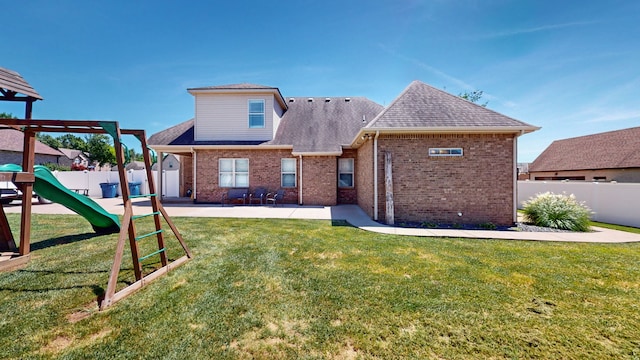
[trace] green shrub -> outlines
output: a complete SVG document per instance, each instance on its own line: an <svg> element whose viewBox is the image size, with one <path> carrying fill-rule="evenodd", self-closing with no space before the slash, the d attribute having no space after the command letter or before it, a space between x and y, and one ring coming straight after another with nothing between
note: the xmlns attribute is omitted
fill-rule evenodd
<svg viewBox="0 0 640 360"><path fill-rule="evenodd" d="M535 198L531 198L523 203L524 207L523 210L525 221L532 223L537 226L576 231L590 231L590 218L592 211L584 203L578 202L573 194L568 196L565 194L556 194L549 192L538 194Z"/></svg>
<svg viewBox="0 0 640 360"><path fill-rule="evenodd" d="M493 230L497 229L497 226L491 222L486 222L484 223L478 224L479 228L486 230Z"/></svg>

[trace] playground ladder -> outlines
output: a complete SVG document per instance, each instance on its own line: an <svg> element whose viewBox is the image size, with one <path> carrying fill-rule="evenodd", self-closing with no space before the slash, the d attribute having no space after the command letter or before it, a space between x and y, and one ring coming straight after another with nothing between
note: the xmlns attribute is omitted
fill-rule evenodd
<svg viewBox="0 0 640 360"><path fill-rule="evenodd" d="M113 137L119 173L122 197L125 208L113 264L104 298L100 301L100 310L109 306L144 286L149 282L187 261L193 256L190 251L179 232L162 206L159 195L156 191L152 174L150 153L146 141L146 137L143 130L120 130L117 124L108 123L102 126ZM149 194L137 195L131 195L124 167L123 147L120 138L121 133L135 135L141 143L149 190ZM132 284L116 292L116 288L124 251L125 244L128 237L136 281ZM170 263L168 261L161 217L163 218L183 248L185 255ZM150 198L152 213L133 215L132 199L141 197ZM155 231L139 235L136 229L135 220L149 217L154 217ZM147 275L143 275L142 261L154 256L159 256L162 267ZM141 256L139 242L153 237L157 238L157 250Z"/></svg>

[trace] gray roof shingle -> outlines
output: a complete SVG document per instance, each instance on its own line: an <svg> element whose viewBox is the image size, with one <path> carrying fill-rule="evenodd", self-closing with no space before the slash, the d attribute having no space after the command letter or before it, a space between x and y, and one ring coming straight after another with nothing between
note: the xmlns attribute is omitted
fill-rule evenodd
<svg viewBox="0 0 640 360"><path fill-rule="evenodd" d="M29 96L36 99L42 100L42 98L32 86L24 80L20 74L14 71L4 68L0 67L0 88L12 91L25 95Z"/></svg>
<svg viewBox="0 0 640 360"><path fill-rule="evenodd" d="M154 134L149 137L148 142L149 145L193 145L194 136L193 136L194 118L186 121ZM191 135L190 139L187 137L189 132Z"/></svg>
<svg viewBox="0 0 640 360"><path fill-rule="evenodd" d="M247 83L242 83L238 84L231 84L211 86L192 88L187 89L190 90L229 90L250 89L259 89L272 90L276 90L279 88L262 85Z"/></svg>
<svg viewBox="0 0 640 360"><path fill-rule="evenodd" d="M424 128L480 128L484 127L495 128L530 128L529 132L538 129L531 125L511 118L473 103L461 98L430 86L419 81L414 81L383 111L366 127L372 129L388 129L395 128L399 129Z"/></svg>
<svg viewBox="0 0 640 360"><path fill-rule="evenodd" d="M609 169L618 168L640 168L640 127L625 129L566 139L556 140L539 155L529 167L529 172L548 171L577 170Z"/></svg>
<svg viewBox="0 0 640 360"><path fill-rule="evenodd" d="M24 136L23 132L15 129L0 125L0 151L23 152ZM41 142L36 140L34 152L37 154L53 155L58 156L64 156L64 154L57 150Z"/></svg>
<svg viewBox="0 0 640 360"><path fill-rule="evenodd" d="M327 153L340 153L343 145L349 145L358 132L362 128L384 108L380 105L363 97L333 97L329 98L319 97L310 98L306 97L288 98L289 108L282 118L279 128L273 140L267 144L292 145L294 153L308 153L312 152Z"/></svg>

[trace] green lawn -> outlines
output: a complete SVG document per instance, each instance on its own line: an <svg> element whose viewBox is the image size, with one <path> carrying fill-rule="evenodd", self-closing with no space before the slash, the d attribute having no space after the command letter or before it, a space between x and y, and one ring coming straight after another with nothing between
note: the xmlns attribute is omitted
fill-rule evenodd
<svg viewBox="0 0 640 360"><path fill-rule="evenodd" d="M24 358L269 359L411 359L522 358L565 359L640 358L640 244L616 244L612 245L404 237L371 233L328 221L174 218L195 255L193 260L104 312L97 312L95 298L105 290L115 247L116 236L92 236L89 224L78 216L33 215L33 260L22 270L0 274L0 358ZM129 261L120 279L120 288L132 280ZM9 214L14 231L20 218ZM180 255L174 246L169 253L174 258Z"/></svg>

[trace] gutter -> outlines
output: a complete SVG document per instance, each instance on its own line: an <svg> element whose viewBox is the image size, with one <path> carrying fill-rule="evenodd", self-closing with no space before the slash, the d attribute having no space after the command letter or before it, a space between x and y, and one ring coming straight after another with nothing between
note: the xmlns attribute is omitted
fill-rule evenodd
<svg viewBox="0 0 640 360"><path fill-rule="evenodd" d="M302 188L303 180L303 157L300 153L299 158L300 159L299 170L300 175L299 178L300 178L299 183L299 205L302 205L303 203L303 192Z"/></svg>
<svg viewBox="0 0 640 360"><path fill-rule="evenodd" d="M373 163L374 173L374 218L373 216L374 222L378 220L378 177L377 161L378 143L378 139L380 132L376 130L376 134L374 138L374 145L373 143L374 149Z"/></svg>

